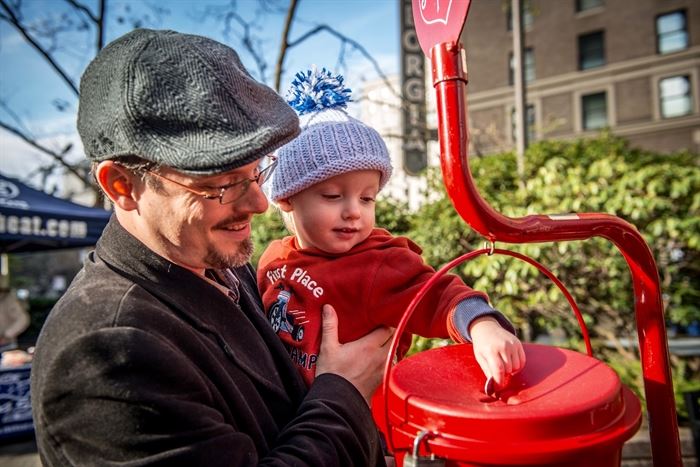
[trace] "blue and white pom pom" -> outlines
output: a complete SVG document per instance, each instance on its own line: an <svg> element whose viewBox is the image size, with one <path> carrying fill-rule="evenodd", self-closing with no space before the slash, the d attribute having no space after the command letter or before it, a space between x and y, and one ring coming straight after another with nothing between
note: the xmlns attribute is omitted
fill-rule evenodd
<svg viewBox="0 0 700 467"><path fill-rule="evenodd" d="M347 108L347 102L351 101L351 90L343 84L344 78L340 74L333 76L331 72L324 68L320 71L314 67L313 69L297 73L287 94L287 102L300 115L333 108Z"/></svg>

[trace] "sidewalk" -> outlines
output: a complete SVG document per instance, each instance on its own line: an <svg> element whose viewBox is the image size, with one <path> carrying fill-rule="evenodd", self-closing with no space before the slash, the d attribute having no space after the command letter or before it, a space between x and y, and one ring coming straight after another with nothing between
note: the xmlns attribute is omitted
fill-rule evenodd
<svg viewBox="0 0 700 467"><path fill-rule="evenodd" d="M34 440L27 440L11 444L0 445L0 464L4 467L41 467ZM642 429L623 446L623 454L622 467L653 467L648 432ZM694 455L692 437L689 429L684 427L680 429L680 436L684 467L700 467Z"/></svg>
<svg viewBox="0 0 700 467"><path fill-rule="evenodd" d="M4 467L42 467L37 452L36 444L34 439L25 439L12 443L0 444L0 464Z"/></svg>
<svg viewBox="0 0 700 467"><path fill-rule="evenodd" d="M622 460L621 467L653 467L651 459L651 448L649 438L649 432L643 427L638 433L625 443L622 453ZM692 435L690 429L686 427L679 427L679 434L683 466L686 467L700 467L695 456Z"/></svg>

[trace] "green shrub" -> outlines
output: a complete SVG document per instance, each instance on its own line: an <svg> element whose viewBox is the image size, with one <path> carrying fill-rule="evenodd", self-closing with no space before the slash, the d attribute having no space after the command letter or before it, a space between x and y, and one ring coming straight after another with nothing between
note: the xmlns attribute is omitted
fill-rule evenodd
<svg viewBox="0 0 700 467"><path fill-rule="evenodd" d="M508 216L519 217L531 214L552 214L576 212L603 212L626 219L641 232L657 262L667 320L685 325L700 318L700 169L698 155L688 153L658 154L631 148L621 139L604 133L597 139L568 142L543 141L530 147L526 154L525 186L518 186L514 154L510 153L470 159L471 170L481 194L494 209ZM637 339L634 315L634 299L630 273L625 259L609 241L599 238L582 241L495 246L520 252L541 262L561 280L576 299L592 338L595 355L611 364L620 374L624 382L643 394L639 372L633 366L639 364L636 347L622 344L625 338L634 343ZM488 292L495 306L510 318L528 340L555 328L563 328L570 337L570 347L583 349L577 322L568 304L558 289L532 266L507 256L481 257L454 269L468 284ZM456 212L445 193L439 172L429 176L434 201L423 206L414 216L413 228L407 234L423 247L426 260L435 268L469 251L482 247L484 240L466 225ZM674 375L684 373L674 381L700 381L700 374L685 364L684 371L674 367ZM430 340L416 339L413 351L430 347Z"/></svg>
<svg viewBox="0 0 700 467"><path fill-rule="evenodd" d="M636 226L646 240L657 262L667 320L685 325L700 319L700 168L698 155L686 153L658 154L631 148L623 139L605 133L596 139L567 142L542 141L527 150L525 183L521 185L516 177L515 156L510 153L470 159L471 169L481 194L494 209L508 216L578 212L601 212L618 216ZM637 348L623 343L636 341L633 288L627 263L618 250L606 239L596 238L583 241L496 246L518 251L543 263L564 283L579 305L593 342L594 355L609 363L635 392L643 398ZM508 256L481 257L454 270L474 287L488 292L495 306L509 317L527 341L556 328L566 330L568 348L584 350L581 334L571 309L559 290L532 266ZM460 218L446 195L439 170L428 173L430 200L416 212L410 212L405 204L385 199L377 202L377 225L410 237L423 248L426 261L436 268L465 253L482 247L484 240ZM267 214L255 217L253 237L256 243L255 262L269 241L288 234L278 214L271 209ZM673 358L674 385L680 402L680 391L698 388L700 379L699 360ZM411 353L448 344L444 339L434 340L415 337ZM679 413L684 414L685 407L679 402Z"/></svg>

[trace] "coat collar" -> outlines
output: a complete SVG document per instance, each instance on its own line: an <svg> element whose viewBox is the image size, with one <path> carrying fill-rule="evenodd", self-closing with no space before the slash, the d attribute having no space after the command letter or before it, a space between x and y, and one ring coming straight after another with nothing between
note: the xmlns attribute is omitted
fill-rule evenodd
<svg viewBox="0 0 700 467"><path fill-rule="evenodd" d="M153 295L179 316L204 333L215 339L229 359L251 377L282 397L305 392L303 382L289 361L288 353L265 319L254 276L249 265L232 269L241 281L240 300L237 304L208 281L156 254L124 229L113 215L96 246L96 254L111 269L134 282Z"/></svg>

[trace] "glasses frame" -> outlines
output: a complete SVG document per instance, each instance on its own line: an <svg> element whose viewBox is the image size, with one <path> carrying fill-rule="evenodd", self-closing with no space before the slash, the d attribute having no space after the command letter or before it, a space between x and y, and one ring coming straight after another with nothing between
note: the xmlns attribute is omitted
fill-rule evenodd
<svg viewBox="0 0 700 467"><path fill-rule="evenodd" d="M273 161L262 169L252 178L247 178L229 184L214 188L214 190L218 190L218 194L215 194L194 188L193 187L171 179L150 169L144 169L144 171L157 177L175 184L194 194L201 196L208 200L218 199L221 205L230 204L242 198L247 193L248 189L253 182L257 183L261 187L265 182L269 180L276 167L278 162L277 157L271 155L266 156ZM227 191L234 187L243 185L243 188L238 195L231 199L224 202L223 198Z"/></svg>

